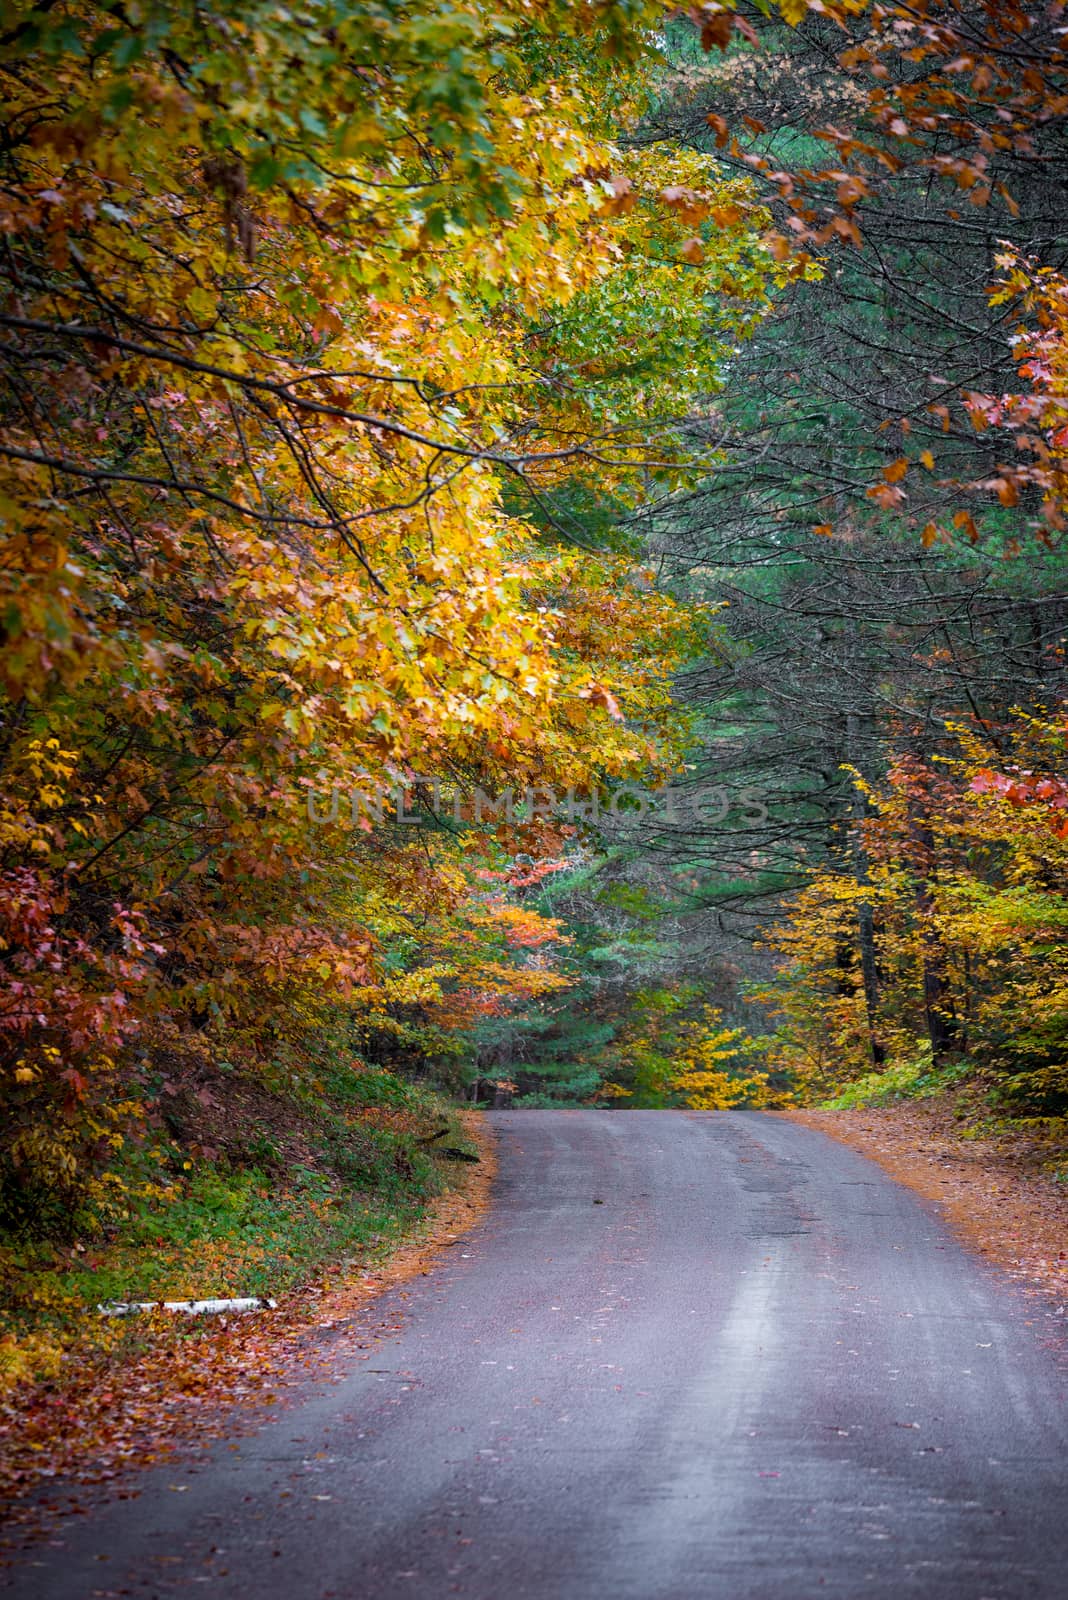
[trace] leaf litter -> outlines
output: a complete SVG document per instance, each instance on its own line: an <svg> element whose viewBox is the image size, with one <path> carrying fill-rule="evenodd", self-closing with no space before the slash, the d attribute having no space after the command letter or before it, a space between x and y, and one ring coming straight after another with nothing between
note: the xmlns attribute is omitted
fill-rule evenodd
<svg viewBox="0 0 1068 1600"><path fill-rule="evenodd" d="M306 1390L310 1381L338 1381L399 1326L394 1309L388 1318L375 1318L376 1299L451 1259L443 1254L484 1217L495 1170L492 1136L477 1112L459 1114L481 1160L457 1173L456 1186L431 1202L417 1229L383 1262L348 1264L280 1297L278 1309L250 1316L218 1317L195 1325L162 1312L138 1317L129 1340L109 1350L70 1348L56 1376L19 1386L0 1397L0 1503L8 1547L55 1528L58 1517L84 1512L93 1489L118 1498L136 1497L135 1471L165 1461L186 1459L215 1440L254 1432L276 1406Z"/></svg>

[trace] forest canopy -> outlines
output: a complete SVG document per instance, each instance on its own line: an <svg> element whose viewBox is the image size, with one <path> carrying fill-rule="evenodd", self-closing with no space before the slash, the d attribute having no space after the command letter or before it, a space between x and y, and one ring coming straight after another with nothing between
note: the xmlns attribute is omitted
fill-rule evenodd
<svg viewBox="0 0 1068 1600"><path fill-rule="evenodd" d="M109 1228L141 1197L161 1205L191 1164L166 1099L233 1073L300 1097L340 1062L354 1080L510 1085L526 1103L771 1104L828 1091L871 1070L984 1070L1007 1105L1051 1116L1068 1108L1064 565L1068 443L1064 6L990 3L707 5L262 3L81 5L3 7L0 787L0 1218L6 1227ZM598 803L625 785L655 798L636 815ZM477 801L513 791L511 813Z"/></svg>

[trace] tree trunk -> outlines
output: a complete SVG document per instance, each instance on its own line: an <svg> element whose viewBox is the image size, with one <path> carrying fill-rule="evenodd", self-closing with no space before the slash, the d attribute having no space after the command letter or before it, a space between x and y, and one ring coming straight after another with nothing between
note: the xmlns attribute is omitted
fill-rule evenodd
<svg viewBox="0 0 1068 1600"><path fill-rule="evenodd" d="M879 983L876 952L874 907L869 899L862 899L858 905L858 937L870 1054L873 1066L878 1069L886 1061L886 1051L878 1032ZM853 805L854 819L850 832L854 877L858 885L867 885L869 881L868 864L859 827L867 811L865 795L855 788ZM863 752L861 746L861 716L854 711L847 715L847 740L850 764L859 770Z"/></svg>

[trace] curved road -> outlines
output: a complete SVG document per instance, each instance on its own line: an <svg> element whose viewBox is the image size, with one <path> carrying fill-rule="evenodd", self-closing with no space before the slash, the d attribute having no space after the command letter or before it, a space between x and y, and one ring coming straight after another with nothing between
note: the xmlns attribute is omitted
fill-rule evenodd
<svg viewBox="0 0 1068 1600"><path fill-rule="evenodd" d="M1010 1600L1068 1595L1065 1372L1048 1334L1060 1321L956 1245L929 1208L858 1155L792 1122L752 1113L532 1112L494 1113L502 1164L492 1216L403 1298L394 1292L373 1308L388 1328L374 1358L327 1392L304 1398L257 1433L180 1473L189 1490L174 1494L175 1466L146 1477L141 1495L64 1527L65 1549L42 1548L14 1575L24 1600L89 1600L93 1595L259 1597L263 1600L557 1600L905 1600Z"/></svg>

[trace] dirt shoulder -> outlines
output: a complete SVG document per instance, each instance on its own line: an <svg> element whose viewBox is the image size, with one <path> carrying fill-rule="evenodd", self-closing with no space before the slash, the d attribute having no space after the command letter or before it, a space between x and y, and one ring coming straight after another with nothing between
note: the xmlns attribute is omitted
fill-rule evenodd
<svg viewBox="0 0 1068 1600"><path fill-rule="evenodd" d="M893 1177L938 1206L951 1227L969 1245L1028 1285L1042 1290L1068 1313L1068 1184L1056 1180L1047 1170L1052 1153L1048 1144L1019 1132L976 1137L971 1130L966 1137L951 1101L934 1099L852 1110L793 1110L782 1114L850 1146L876 1162Z"/></svg>
<svg viewBox="0 0 1068 1600"><path fill-rule="evenodd" d="M82 1492L97 1484L123 1496L129 1471L181 1454L224 1434L239 1434L255 1428L265 1411L313 1380L327 1379L353 1361L366 1360L387 1329L375 1315L374 1302L381 1294L431 1270L439 1255L458 1242L485 1215L495 1172L494 1137L478 1111L457 1113L479 1160L449 1170L450 1188L428 1204L418 1224L384 1259L339 1262L317 1279L285 1293L274 1311L190 1320L165 1314L137 1319L136 1348L79 1358L75 1349L56 1378L22 1385L0 1398L0 1504L9 1523L28 1532L66 1511L82 1511ZM56 1479L64 1485L62 1503L50 1495L47 1509L38 1502L41 1489Z"/></svg>

